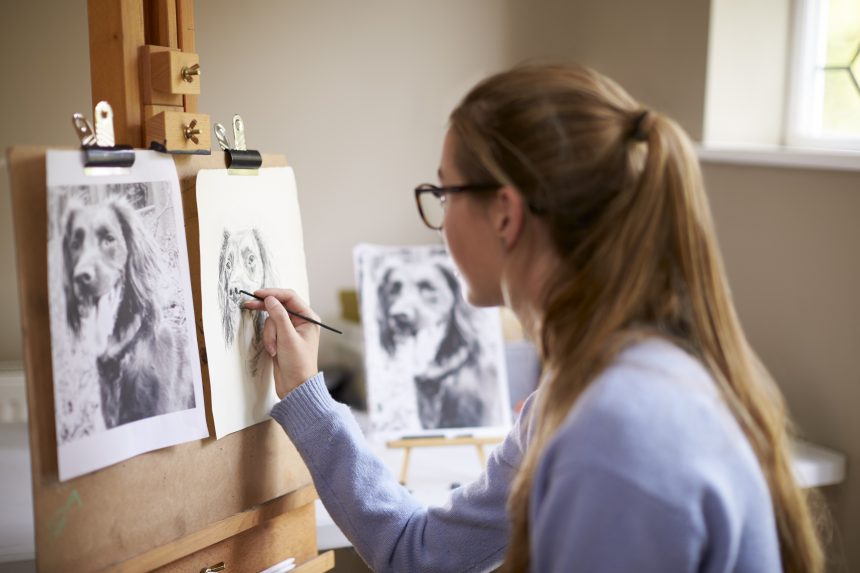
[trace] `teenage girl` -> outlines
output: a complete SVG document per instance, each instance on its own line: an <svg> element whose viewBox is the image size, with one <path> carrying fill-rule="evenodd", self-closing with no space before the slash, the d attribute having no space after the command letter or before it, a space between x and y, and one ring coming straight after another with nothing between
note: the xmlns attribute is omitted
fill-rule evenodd
<svg viewBox="0 0 860 573"><path fill-rule="evenodd" d="M476 86L453 112L442 152L438 186L419 186L425 222L440 229L472 305L511 307L540 352L544 375L508 437L493 453L480 479L454 491L446 506L425 508L411 497L369 451L348 408L331 400L317 366L318 326L288 316L284 308L314 314L291 290L257 290L266 302L249 302L248 308L269 311L263 341L274 360L278 403L271 411L301 453L327 510L367 563L376 571L487 571L504 564L505 571L566 572L820 572L824 558L806 496L792 475L784 400L750 348L733 307L696 156L686 135L671 119L643 107L612 81L584 67L526 66L490 77ZM445 219L429 220L433 200Z"/></svg>

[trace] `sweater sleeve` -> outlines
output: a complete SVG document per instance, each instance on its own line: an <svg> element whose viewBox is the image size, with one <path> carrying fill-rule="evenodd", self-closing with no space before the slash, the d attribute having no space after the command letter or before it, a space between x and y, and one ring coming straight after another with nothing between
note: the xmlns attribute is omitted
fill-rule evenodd
<svg viewBox="0 0 860 573"><path fill-rule="evenodd" d="M374 571L474 572L491 570L501 563L510 536L506 505L509 489L522 455L522 438L519 431L520 421L502 444L489 455L487 468L476 481L452 492L451 498L445 506L427 508L412 497L370 450L354 418L346 406L333 400L327 392L321 372L290 393L272 409L272 416L281 424L301 455L311 474L320 498L331 516L361 556Z"/></svg>
<svg viewBox="0 0 860 573"><path fill-rule="evenodd" d="M543 491L533 495L532 564L533 570L550 573L567 573L571 572L608 573L635 571L640 573L683 572L695 573L700 570L700 557L704 547L704 536L700 526L681 508L650 494L634 482L615 472L594 466L570 465L556 468L543 485Z"/></svg>

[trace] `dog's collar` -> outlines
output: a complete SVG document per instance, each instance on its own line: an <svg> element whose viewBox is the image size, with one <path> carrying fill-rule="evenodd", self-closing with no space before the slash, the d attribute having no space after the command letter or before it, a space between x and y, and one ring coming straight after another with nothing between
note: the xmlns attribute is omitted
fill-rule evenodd
<svg viewBox="0 0 860 573"><path fill-rule="evenodd" d="M152 327L146 322L138 317L139 322L136 327L128 330L126 335L114 344L110 345L108 349L98 358L99 363L108 361L119 362L135 348L140 338L142 333Z"/></svg>
<svg viewBox="0 0 860 573"><path fill-rule="evenodd" d="M467 363L471 361L473 356L471 351L467 346L463 346L451 357L443 364L425 373L415 377L416 383L436 383L440 382L446 378L455 374L464 368Z"/></svg>

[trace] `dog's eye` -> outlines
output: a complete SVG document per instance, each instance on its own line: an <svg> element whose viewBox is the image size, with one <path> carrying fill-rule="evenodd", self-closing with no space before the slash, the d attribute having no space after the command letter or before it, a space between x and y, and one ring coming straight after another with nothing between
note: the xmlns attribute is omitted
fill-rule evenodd
<svg viewBox="0 0 860 573"><path fill-rule="evenodd" d="M102 237L102 243L105 245L109 245L113 244L116 240L114 236L110 234L108 234Z"/></svg>
<svg viewBox="0 0 860 573"><path fill-rule="evenodd" d="M76 251L80 249L82 245L84 235L83 231L79 229L79 230L75 231L73 235L69 244L71 249Z"/></svg>

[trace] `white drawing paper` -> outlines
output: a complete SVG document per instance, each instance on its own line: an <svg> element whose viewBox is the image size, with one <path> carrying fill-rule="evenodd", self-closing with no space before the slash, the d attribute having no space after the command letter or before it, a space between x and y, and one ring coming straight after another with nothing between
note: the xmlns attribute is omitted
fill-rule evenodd
<svg viewBox="0 0 860 573"><path fill-rule="evenodd" d="M365 345L367 400L372 431L380 437L438 434L449 435L469 430L473 433L494 433L509 427L511 418L499 308L479 310L466 302L452 261L442 246L391 247L359 244L354 253Z"/></svg>
<svg viewBox="0 0 860 573"><path fill-rule="evenodd" d="M267 419L270 409L278 400L274 388L271 359L262 345L262 328L267 313L242 309L241 304L250 298L238 291L252 292L263 287L291 288L308 301L308 283L301 220L295 180L291 167L261 168L257 176L235 175L225 170L201 170L197 177L197 199L200 235L202 313L215 429L218 438Z"/></svg>
<svg viewBox="0 0 860 573"><path fill-rule="evenodd" d="M48 214L48 281L59 476L62 481L90 472L148 451L208 436L197 344L179 182L172 158L148 151L137 151L134 166L125 174L85 175L80 151L48 151L47 156Z"/></svg>

